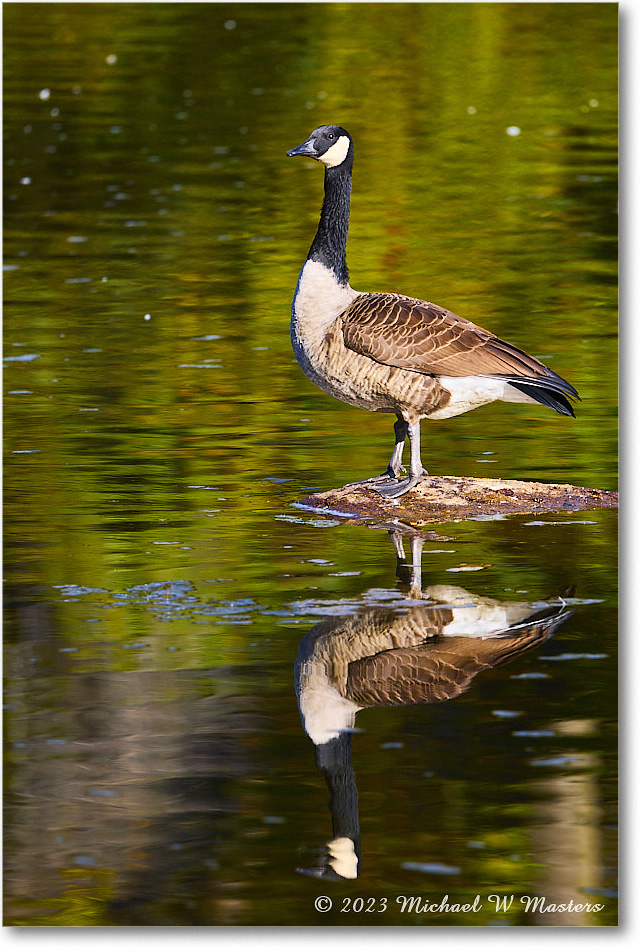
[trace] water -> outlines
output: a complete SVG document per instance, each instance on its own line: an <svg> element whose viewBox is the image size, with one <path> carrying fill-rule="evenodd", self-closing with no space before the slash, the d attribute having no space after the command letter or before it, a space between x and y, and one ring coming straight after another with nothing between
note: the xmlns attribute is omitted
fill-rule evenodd
<svg viewBox="0 0 642 950"><path fill-rule="evenodd" d="M422 579L398 562L387 532L303 512L292 505L308 493L380 471L390 452L391 421L337 404L310 385L292 358L288 330L290 298L316 224L322 186L321 169L284 158L321 121L345 124L358 142L348 260L357 289L398 289L450 307L538 355L576 385L582 396L576 422L525 406L495 405L452 421L424 426L425 462L433 473L526 478L616 488L616 8L605 5L414 5L5 5L5 761L5 922L20 925L612 925L616 920L616 514L607 510L443 525L423 542ZM459 695L434 702L364 707L330 764L302 728L292 670L321 624L400 626L440 617L442 625L419 655L444 648L443 619L465 617L458 629L479 649L474 618L548 605L575 610L557 629L507 662L476 671ZM359 841L358 879L328 880L299 872L327 867L338 828ZM422 895L439 904L447 893L452 904L480 903L480 909L404 912L396 897ZM527 909L527 896L604 905L600 912ZM332 897L332 911L313 909L319 895Z"/></svg>

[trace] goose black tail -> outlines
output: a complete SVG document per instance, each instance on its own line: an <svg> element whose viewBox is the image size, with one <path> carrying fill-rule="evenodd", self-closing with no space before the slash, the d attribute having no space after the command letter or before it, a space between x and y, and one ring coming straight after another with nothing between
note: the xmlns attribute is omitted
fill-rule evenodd
<svg viewBox="0 0 642 950"><path fill-rule="evenodd" d="M573 386L555 374L551 374L551 378L545 377L534 379L525 379L521 377L505 377L511 386L543 405L548 407L563 415L575 417L574 409L567 396L579 399L579 395Z"/></svg>

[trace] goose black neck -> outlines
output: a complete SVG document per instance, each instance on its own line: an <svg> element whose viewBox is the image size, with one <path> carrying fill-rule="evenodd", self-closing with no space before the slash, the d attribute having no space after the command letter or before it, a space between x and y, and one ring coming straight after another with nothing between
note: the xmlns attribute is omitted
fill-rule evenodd
<svg viewBox="0 0 642 950"><path fill-rule="evenodd" d="M352 165L344 161L341 166L325 168L325 194L317 233L309 251L308 259L318 262L332 270L338 282L343 285L348 285L348 270L346 260L346 249L350 211L351 179Z"/></svg>

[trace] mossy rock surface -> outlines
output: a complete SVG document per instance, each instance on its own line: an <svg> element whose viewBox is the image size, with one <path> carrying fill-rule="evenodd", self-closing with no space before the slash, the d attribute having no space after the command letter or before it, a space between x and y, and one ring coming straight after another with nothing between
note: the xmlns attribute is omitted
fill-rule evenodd
<svg viewBox="0 0 642 950"><path fill-rule="evenodd" d="M552 484L499 479L429 476L407 494L397 499L384 499L370 487L352 485L313 494L301 500L299 504L303 507L330 514L335 513L358 520L374 522L393 518L416 525L520 514L540 514L559 511L569 512L601 508L614 508L618 506L618 493L596 488L586 488L565 484Z"/></svg>

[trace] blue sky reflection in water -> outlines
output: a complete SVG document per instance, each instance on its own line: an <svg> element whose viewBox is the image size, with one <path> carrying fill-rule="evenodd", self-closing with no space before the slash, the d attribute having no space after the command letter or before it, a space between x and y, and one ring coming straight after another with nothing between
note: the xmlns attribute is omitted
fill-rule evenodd
<svg viewBox="0 0 642 950"><path fill-rule="evenodd" d="M320 168L287 162L284 153L324 120L348 126L357 145L348 261L356 288L398 290L445 305L533 353L576 385L582 396L576 422L533 407L497 404L448 422L424 425L424 461L433 473L523 478L616 488L616 6L611 4L260 4L9 4L4 6L5 158L5 922L16 925L205 925L606 926L616 922L616 514L606 510L439 525L420 542L291 507L303 495L374 473L389 453L390 419L352 410L319 393L302 375L289 348L289 309L296 278L314 233L322 191ZM361 709L328 758L301 728L293 670L317 643L327 670L348 668L344 685L324 684ZM377 656L341 657L340 636L369 624L405 652L391 659L423 668L421 702L375 702L362 685ZM403 892L482 903L478 913L400 914L392 907ZM507 658L491 655L503 622L540 626ZM531 893L554 903L602 902L602 912L527 912L518 898ZM388 903L389 912L342 911L342 900L367 895ZM436 673L446 650L462 689L452 697ZM359 865L339 862L350 851L327 843L358 837ZM501 914L487 900L496 892L517 897ZM299 871L336 872L339 865L359 872L330 880ZM335 908L320 914L312 905L318 894L330 894Z"/></svg>

